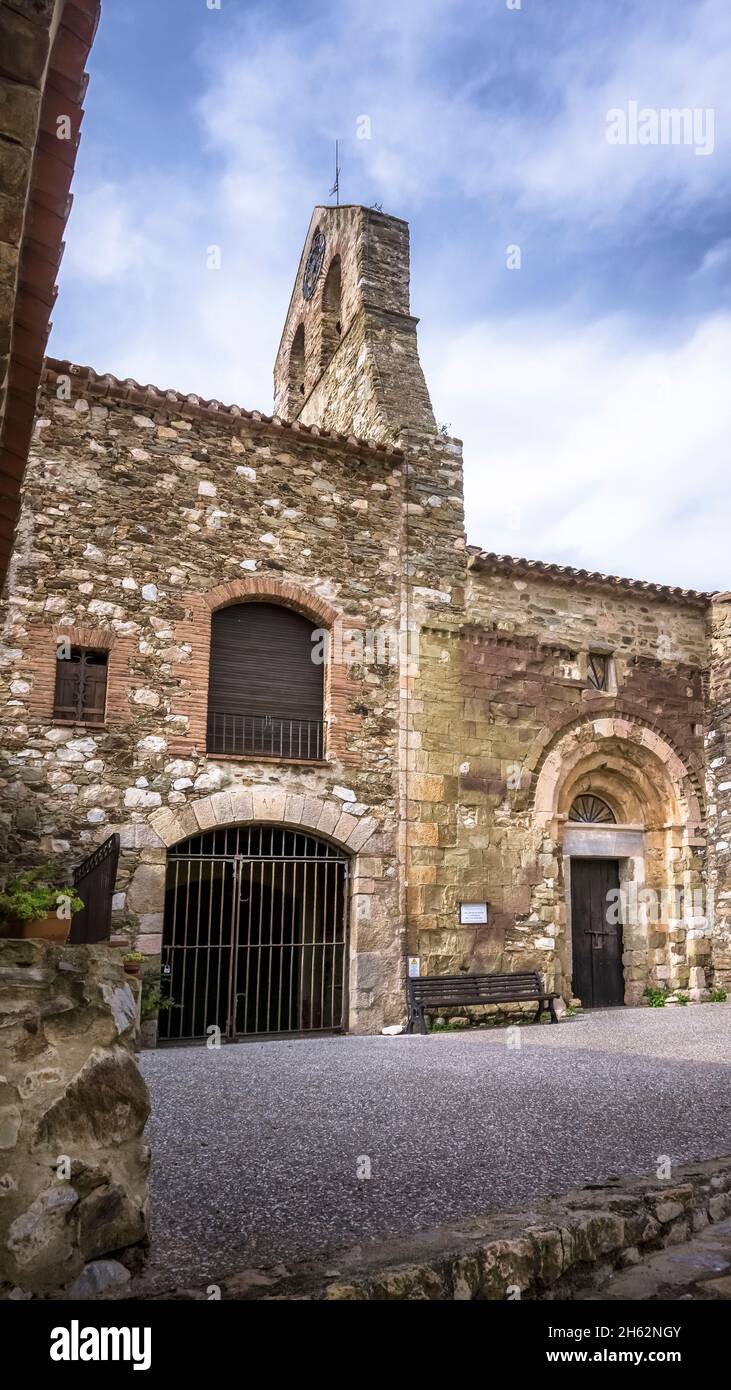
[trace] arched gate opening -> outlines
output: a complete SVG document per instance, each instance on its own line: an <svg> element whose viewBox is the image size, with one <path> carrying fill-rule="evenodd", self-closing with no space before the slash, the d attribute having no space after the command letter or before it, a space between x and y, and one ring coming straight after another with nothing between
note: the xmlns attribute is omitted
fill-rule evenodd
<svg viewBox="0 0 731 1390"><path fill-rule="evenodd" d="M314 835L269 824L215 829L176 844L168 853L162 956L163 985L171 1003L160 1011L160 1039L164 1042L204 1040L213 1026L229 1041L243 1036L342 1031L347 1000L347 909L349 890L349 859L341 849Z"/></svg>

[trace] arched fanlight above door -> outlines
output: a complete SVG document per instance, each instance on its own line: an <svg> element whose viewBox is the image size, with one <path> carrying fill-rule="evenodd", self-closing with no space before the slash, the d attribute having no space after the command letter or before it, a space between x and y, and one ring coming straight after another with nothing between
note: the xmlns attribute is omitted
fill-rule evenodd
<svg viewBox="0 0 731 1390"><path fill-rule="evenodd" d="M602 823L616 823L616 816L607 803L601 798L593 794L583 794L575 798L570 808L569 821L597 824Z"/></svg>

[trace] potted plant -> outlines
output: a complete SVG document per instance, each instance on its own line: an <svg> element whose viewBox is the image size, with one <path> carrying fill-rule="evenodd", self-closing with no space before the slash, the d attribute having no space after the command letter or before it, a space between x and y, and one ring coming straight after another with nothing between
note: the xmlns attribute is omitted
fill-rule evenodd
<svg viewBox="0 0 731 1390"><path fill-rule="evenodd" d="M158 1012L174 1007L174 1001L170 996L163 994L160 980L151 974L143 978L141 992L141 1044L143 1048L153 1048L157 1046Z"/></svg>
<svg viewBox="0 0 731 1390"><path fill-rule="evenodd" d="M0 893L0 921L5 936L47 940L57 944L63 944L68 940L73 914L84 906L74 887L65 884L62 866L57 862L52 862L28 869L8 879Z"/></svg>
<svg viewBox="0 0 731 1390"><path fill-rule="evenodd" d="M141 975L142 965L145 959L144 953L136 950L129 950L124 953L122 957L122 961L125 972L131 975L139 977Z"/></svg>

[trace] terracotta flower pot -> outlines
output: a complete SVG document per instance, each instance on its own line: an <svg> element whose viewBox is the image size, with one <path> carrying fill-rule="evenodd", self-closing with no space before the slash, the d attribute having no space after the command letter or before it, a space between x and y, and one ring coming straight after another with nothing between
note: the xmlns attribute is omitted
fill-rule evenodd
<svg viewBox="0 0 731 1390"><path fill-rule="evenodd" d="M123 961L123 964L125 972L133 976L140 977L142 970L142 962L132 961Z"/></svg>
<svg viewBox="0 0 731 1390"><path fill-rule="evenodd" d="M23 939L40 939L61 945L66 943L70 932L71 918L58 917L55 911L48 914L45 918L22 921L20 934Z"/></svg>

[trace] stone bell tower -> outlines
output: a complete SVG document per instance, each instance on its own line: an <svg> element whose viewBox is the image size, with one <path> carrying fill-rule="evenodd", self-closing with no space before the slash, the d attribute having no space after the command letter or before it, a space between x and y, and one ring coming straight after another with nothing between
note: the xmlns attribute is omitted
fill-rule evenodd
<svg viewBox="0 0 731 1390"><path fill-rule="evenodd" d="M366 207L353 205L315 208L298 269L275 366L275 413L284 419L392 444L404 429L436 433L430 399L418 357L416 331L418 320L409 313L409 231L407 222Z"/></svg>

